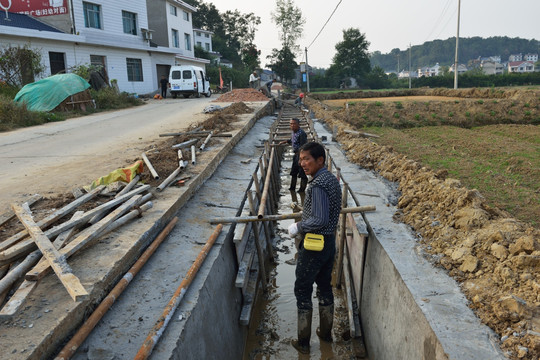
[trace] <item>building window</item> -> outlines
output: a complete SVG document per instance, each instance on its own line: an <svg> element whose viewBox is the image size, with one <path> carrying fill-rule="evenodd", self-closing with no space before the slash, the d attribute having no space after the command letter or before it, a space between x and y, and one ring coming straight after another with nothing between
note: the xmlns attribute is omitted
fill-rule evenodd
<svg viewBox="0 0 540 360"><path fill-rule="evenodd" d="M66 69L65 62L65 53L55 52L49 52L49 56L51 75L52 75L60 73L64 73Z"/></svg>
<svg viewBox="0 0 540 360"><path fill-rule="evenodd" d="M172 29L171 30L171 34L172 46L178 48L179 46L179 35L178 30Z"/></svg>
<svg viewBox="0 0 540 360"><path fill-rule="evenodd" d="M192 46L191 43L191 38L189 34L185 33L184 35L185 41L185 49L187 50L191 50Z"/></svg>
<svg viewBox="0 0 540 360"><path fill-rule="evenodd" d="M171 5L170 6L170 14L174 16L177 16L177 8L175 6Z"/></svg>
<svg viewBox="0 0 540 360"><path fill-rule="evenodd" d="M197 46L202 48L202 43L198 41L196 44Z"/></svg>
<svg viewBox="0 0 540 360"><path fill-rule="evenodd" d="M83 2L83 11L84 15L85 27L92 28L101 29L101 6L99 5L86 2Z"/></svg>
<svg viewBox="0 0 540 360"><path fill-rule="evenodd" d="M209 43L205 43L205 49L206 51L210 51L210 44Z"/></svg>
<svg viewBox="0 0 540 360"><path fill-rule="evenodd" d="M127 58L126 59L128 81L135 82L135 81L140 82L144 81L143 80L142 62L141 59Z"/></svg>
<svg viewBox="0 0 540 360"><path fill-rule="evenodd" d="M207 33L205 33L205 38L209 38L209 34Z"/></svg>
<svg viewBox="0 0 540 360"><path fill-rule="evenodd" d="M123 29L124 33L128 34L137 35L137 18L135 13L128 12L126 11L122 11L123 27Z"/></svg>
<svg viewBox="0 0 540 360"><path fill-rule="evenodd" d="M187 21L189 21L189 13L183 10L183 19Z"/></svg>
<svg viewBox="0 0 540 360"><path fill-rule="evenodd" d="M201 37L201 35L202 37L201 32L196 32L196 36Z"/></svg>

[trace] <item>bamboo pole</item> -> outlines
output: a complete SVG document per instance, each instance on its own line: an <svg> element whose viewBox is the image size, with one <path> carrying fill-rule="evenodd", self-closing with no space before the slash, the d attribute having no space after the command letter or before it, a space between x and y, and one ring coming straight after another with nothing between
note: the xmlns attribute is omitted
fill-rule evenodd
<svg viewBox="0 0 540 360"><path fill-rule="evenodd" d="M212 224L224 223L244 223L260 221L278 221L292 219L300 219L302 216L302 212L298 212L296 213L287 214L271 215L266 215L261 218L257 216L233 217L216 218L212 218L208 221ZM351 207L340 210L342 214L353 213L375 211L376 207L372 205L367 206Z"/></svg>
<svg viewBox="0 0 540 360"><path fill-rule="evenodd" d="M144 252L136 262L117 284L109 294L100 304L55 358L55 360L66 360L72 357L101 319L113 305L116 300L122 293L144 265L172 230L178 221L178 217L174 217Z"/></svg>
<svg viewBox="0 0 540 360"><path fill-rule="evenodd" d="M159 176L157 172L154 168L147 156L143 151L142 155L141 155L152 176L155 180L159 179Z"/></svg>
<svg viewBox="0 0 540 360"><path fill-rule="evenodd" d="M340 234L338 250L339 251L338 255L337 268L336 284L337 288L341 288L341 279L343 272L343 259L345 242L346 230L346 214L340 213L340 230L339 234ZM342 208L346 208L347 204L348 190L348 185L344 183L342 191L342 202L341 204Z"/></svg>
<svg viewBox="0 0 540 360"><path fill-rule="evenodd" d="M274 159L275 149L276 148L272 147L271 150L269 163L270 165L266 167L266 174L264 186L258 212L258 217L260 218L264 217L265 213L265 204L267 200L268 195L271 176L271 172L270 167Z"/></svg>
<svg viewBox="0 0 540 360"><path fill-rule="evenodd" d="M214 231L201 251L180 285L165 308L162 314L148 335L146 339L133 360L138 360L147 359L155 346L164 332L176 309L181 301L203 262L214 244L222 229L222 225L220 223Z"/></svg>
<svg viewBox="0 0 540 360"><path fill-rule="evenodd" d="M262 221L267 245L267 251L269 252L270 260L275 264L275 260L273 255L272 240L269 227L267 222L263 222ZM255 172L253 175L253 180L256 190L256 195L258 200L260 201L261 197L261 191L260 193L259 183Z"/></svg>
<svg viewBox="0 0 540 360"><path fill-rule="evenodd" d="M268 285L266 272L265 267L265 260L263 251L260 244L259 229L258 225L255 221L252 225L252 229L254 234L254 239L257 253L259 262L259 268L263 284L263 288L264 292L268 292ZM249 206L252 214L254 214L256 209L255 208L255 203L254 203L252 194L249 190L247 194L248 196Z"/></svg>

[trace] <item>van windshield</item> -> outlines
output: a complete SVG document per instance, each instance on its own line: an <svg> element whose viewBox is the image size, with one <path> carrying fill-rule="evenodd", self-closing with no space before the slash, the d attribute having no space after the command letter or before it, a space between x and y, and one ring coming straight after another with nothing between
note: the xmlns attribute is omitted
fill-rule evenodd
<svg viewBox="0 0 540 360"><path fill-rule="evenodd" d="M181 72L177 70L176 70L172 72L171 77L174 81L175 80L181 79Z"/></svg>
<svg viewBox="0 0 540 360"><path fill-rule="evenodd" d="M181 73L183 73L183 79L191 79L192 77L192 71L190 70L185 70Z"/></svg>

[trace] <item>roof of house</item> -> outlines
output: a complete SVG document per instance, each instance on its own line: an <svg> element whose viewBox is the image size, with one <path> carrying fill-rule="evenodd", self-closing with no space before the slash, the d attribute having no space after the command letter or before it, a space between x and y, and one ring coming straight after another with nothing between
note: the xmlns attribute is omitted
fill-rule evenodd
<svg viewBox="0 0 540 360"><path fill-rule="evenodd" d="M61 31L38 20L29 16L24 14L12 13L8 13L8 17L6 18L6 12L0 12L0 26L6 26L36 30L40 31L57 32L63 33Z"/></svg>
<svg viewBox="0 0 540 360"><path fill-rule="evenodd" d="M533 63L530 61L515 61L513 62L508 62L509 66L514 67L519 66L525 63L532 65Z"/></svg>

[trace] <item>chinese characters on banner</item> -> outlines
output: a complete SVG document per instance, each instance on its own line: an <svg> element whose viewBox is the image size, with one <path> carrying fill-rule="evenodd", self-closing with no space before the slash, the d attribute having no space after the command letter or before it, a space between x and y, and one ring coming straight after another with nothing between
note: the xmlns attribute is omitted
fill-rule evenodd
<svg viewBox="0 0 540 360"><path fill-rule="evenodd" d="M6 10L13 13L19 13L37 17L68 14L68 10L66 0L0 0L0 10Z"/></svg>

